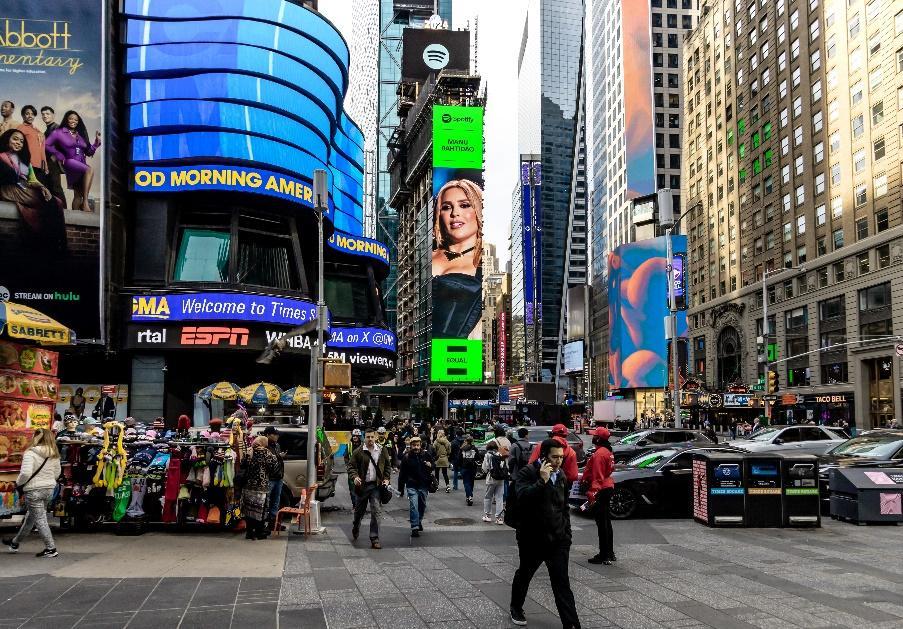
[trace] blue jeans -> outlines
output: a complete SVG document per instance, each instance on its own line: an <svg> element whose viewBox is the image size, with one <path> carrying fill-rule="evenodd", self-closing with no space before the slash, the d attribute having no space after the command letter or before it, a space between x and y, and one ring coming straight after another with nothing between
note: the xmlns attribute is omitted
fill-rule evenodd
<svg viewBox="0 0 903 629"><path fill-rule="evenodd" d="M408 487L406 491L409 502L409 514L411 529L416 529L421 525L423 516L426 510L426 502L428 493L428 489L419 489Z"/></svg>
<svg viewBox="0 0 903 629"><path fill-rule="evenodd" d="M466 498L472 498L473 496L475 473L475 469L471 469L463 468L461 471Z"/></svg>
<svg viewBox="0 0 903 629"><path fill-rule="evenodd" d="M283 479L271 479L269 482L268 503L270 520L274 520L280 507L280 501L283 484Z"/></svg>
<svg viewBox="0 0 903 629"><path fill-rule="evenodd" d="M453 469L453 473L452 486L454 491L458 491L459 487L458 481L461 474L460 466L455 465Z"/></svg>

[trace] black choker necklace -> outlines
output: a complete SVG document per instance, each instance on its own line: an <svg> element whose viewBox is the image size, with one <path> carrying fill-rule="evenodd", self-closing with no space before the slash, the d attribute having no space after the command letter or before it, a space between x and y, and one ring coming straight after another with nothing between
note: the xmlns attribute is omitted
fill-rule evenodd
<svg viewBox="0 0 903 629"><path fill-rule="evenodd" d="M448 260L451 261L456 259L474 250L475 246L469 248L460 252L456 252L445 249L444 253Z"/></svg>

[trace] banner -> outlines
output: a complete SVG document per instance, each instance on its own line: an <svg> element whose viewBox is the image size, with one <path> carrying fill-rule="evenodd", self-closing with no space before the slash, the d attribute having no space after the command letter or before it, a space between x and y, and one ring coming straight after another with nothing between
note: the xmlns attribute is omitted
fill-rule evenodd
<svg viewBox="0 0 903 629"><path fill-rule="evenodd" d="M483 168L483 107L433 106L433 250L431 258L432 282L432 325L431 378L439 381L482 382L482 302ZM468 350L454 359L466 359L474 364L455 363L454 367L446 368L447 348L452 341L454 346L466 346ZM458 342L469 338L466 344Z"/></svg>
<svg viewBox="0 0 903 629"><path fill-rule="evenodd" d="M1 180L18 182L0 186L0 294L7 294L10 300L36 308L75 331L79 339L102 339L101 286L102 218L105 210L106 158L104 107L104 72L107 34L103 0L51 3L20 0L7 0L0 8L0 152L9 157L0 161Z"/></svg>

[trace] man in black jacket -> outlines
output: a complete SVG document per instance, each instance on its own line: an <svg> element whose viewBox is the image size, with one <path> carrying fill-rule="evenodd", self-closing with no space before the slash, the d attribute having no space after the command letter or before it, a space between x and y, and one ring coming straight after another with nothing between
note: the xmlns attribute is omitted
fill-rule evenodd
<svg viewBox="0 0 903 629"><path fill-rule="evenodd" d="M419 537L419 532L423 530L422 519L426 509L427 496L433 477L432 471L433 465L432 457L422 450L422 442L420 436L413 436L410 440L410 450L403 455L399 468L398 483L398 489L400 493L406 492L410 504L409 511L411 530L411 537Z"/></svg>
<svg viewBox="0 0 903 629"><path fill-rule="evenodd" d="M564 629L579 629L580 625L568 576L569 551L572 539L568 500L570 486L561 467L564 457L564 447L553 438L542 441L539 460L520 469L515 482L517 538L519 554L519 566L513 579L510 609L511 621L517 625L527 625L523 607L532 577L541 564L545 563L548 570L557 609Z"/></svg>
<svg viewBox="0 0 903 629"><path fill-rule="evenodd" d="M450 461L453 467L453 490L457 491L459 487L458 482L461 475L461 456L460 452L464 442L463 430L459 429L456 429L455 436L451 443L451 452Z"/></svg>

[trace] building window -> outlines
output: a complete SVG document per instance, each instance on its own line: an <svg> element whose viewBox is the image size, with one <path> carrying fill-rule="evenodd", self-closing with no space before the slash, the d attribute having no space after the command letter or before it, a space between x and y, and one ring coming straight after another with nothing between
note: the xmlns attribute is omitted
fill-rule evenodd
<svg viewBox="0 0 903 629"><path fill-rule="evenodd" d="M788 222L783 224L783 241L788 242L792 239L792 224Z"/></svg>
<svg viewBox="0 0 903 629"><path fill-rule="evenodd" d="M807 367L796 367L794 368L788 368L787 372L788 378L788 387L793 387L810 386L810 369ZM805 350L802 354L809 350ZM792 356L797 354L789 354Z"/></svg>
<svg viewBox="0 0 903 629"><path fill-rule="evenodd" d="M888 267L890 264L890 246L887 244L881 246L876 249L876 253L878 268L881 269Z"/></svg>
<svg viewBox="0 0 903 629"><path fill-rule="evenodd" d="M856 185L854 199L855 203L855 207L859 207L866 204L867 200L867 187L865 184L861 184L857 186Z"/></svg>
<svg viewBox="0 0 903 629"><path fill-rule="evenodd" d="M852 119L851 123L853 139L858 139L863 135L864 131L864 116L861 114Z"/></svg>
<svg viewBox="0 0 903 629"><path fill-rule="evenodd" d="M796 308L785 312L785 328L788 330L797 330L804 329L807 325L808 321L807 310L807 306Z"/></svg>
<svg viewBox="0 0 903 629"><path fill-rule="evenodd" d="M174 270L173 280L177 282L212 282L223 283L229 281L229 261L231 236L228 229L218 230L194 228L183 228Z"/></svg>
<svg viewBox="0 0 903 629"><path fill-rule="evenodd" d="M868 218L864 217L857 220L855 224L856 230L856 237L857 241L867 237L868 235Z"/></svg>
<svg viewBox="0 0 903 629"><path fill-rule="evenodd" d="M843 298L842 294L838 296L819 302L819 321L831 321L843 317L845 312Z"/></svg>
<svg viewBox="0 0 903 629"><path fill-rule="evenodd" d="M876 161L884 157L885 153L885 141L883 137L874 141L873 146L873 156Z"/></svg>
<svg viewBox="0 0 903 629"><path fill-rule="evenodd" d="M829 282L828 277L828 272L827 267L823 267L819 269L816 272L818 287L821 288L827 287Z"/></svg>
<svg viewBox="0 0 903 629"><path fill-rule="evenodd" d="M876 212L875 218L876 222L876 233L882 232L888 229L889 225L889 221L888 212L885 208Z"/></svg>
<svg viewBox="0 0 903 629"><path fill-rule="evenodd" d="M835 251L844 246L844 234L843 229L837 229L832 233L833 241L833 247Z"/></svg>
<svg viewBox="0 0 903 629"><path fill-rule="evenodd" d="M848 374L848 366L846 362L823 364L821 367L821 384L834 384L845 383L849 381Z"/></svg>
<svg viewBox="0 0 903 629"><path fill-rule="evenodd" d="M887 319L879 320L860 325L860 339L864 341L867 340L884 339L893 334L893 330L892 319Z"/></svg>
<svg viewBox="0 0 903 629"><path fill-rule="evenodd" d="M865 168L865 153L864 149L860 149L853 154L853 164L855 173L861 173Z"/></svg>
<svg viewBox="0 0 903 629"><path fill-rule="evenodd" d="M869 252L865 252L858 254L857 259L858 269L858 273L860 276L868 273L870 269L870 265Z"/></svg>
<svg viewBox="0 0 903 629"><path fill-rule="evenodd" d="M833 197L831 200L832 218L835 219L842 217L843 208L842 197L837 197Z"/></svg>
<svg viewBox="0 0 903 629"><path fill-rule="evenodd" d="M837 262L832 265L833 269L835 282L842 282L845 278L845 273L844 266L843 262Z"/></svg>
<svg viewBox="0 0 903 629"><path fill-rule="evenodd" d="M885 282L859 291L859 305L860 313L869 312L889 307L891 304L891 291L889 282Z"/></svg>
<svg viewBox="0 0 903 629"><path fill-rule="evenodd" d="M887 178L886 173L880 173L873 178L874 198L878 198L882 196L887 193Z"/></svg>
<svg viewBox="0 0 903 629"><path fill-rule="evenodd" d="M816 240L816 257L824 255L827 253L826 244L826 237L821 237Z"/></svg>
<svg viewBox="0 0 903 629"><path fill-rule="evenodd" d="M826 206L823 204L818 205L816 208L815 214L816 218L816 226L820 226L826 224Z"/></svg>

